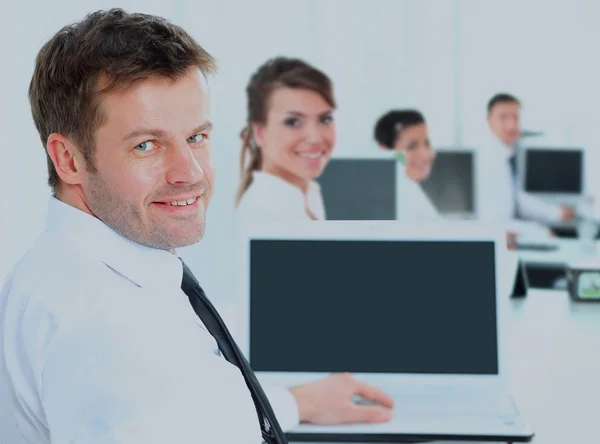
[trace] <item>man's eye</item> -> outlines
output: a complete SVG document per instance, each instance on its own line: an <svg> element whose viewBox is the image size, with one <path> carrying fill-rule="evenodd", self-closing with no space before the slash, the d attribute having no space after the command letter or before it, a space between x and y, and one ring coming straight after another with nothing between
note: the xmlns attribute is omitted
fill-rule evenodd
<svg viewBox="0 0 600 444"><path fill-rule="evenodd" d="M199 143L205 140L206 138L207 137L203 134L195 134L187 139L188 143Z"/></svg>
<svg viewBox="0 0 600 444"><path fill-rule="evenodd" d="M150 141L146 141L136 146L135 149L142 152L147 152L153 149L154 147L154 142Z"/></svg>

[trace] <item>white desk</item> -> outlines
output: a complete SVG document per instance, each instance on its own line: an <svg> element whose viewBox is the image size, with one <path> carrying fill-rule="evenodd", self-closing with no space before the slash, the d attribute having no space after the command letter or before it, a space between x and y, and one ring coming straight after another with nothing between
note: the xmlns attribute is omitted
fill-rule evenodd
<svg viewBox="0 0 600 444"><path fill-rule="evenodd" d="M511 382L514 394L519 406L531 424L535 433L533 444L597 444L600 440L600 345L600 303L572 303L565 292L532 290L527 298L510 301L509 329Z"/></svg>
<svg viewBox="0 0 600 444"><path fill-rule="evenodd" d="M533 442L543 444L557 444L562 443L579 444L600 442L599 416L597 406L600 399L600 304L571 302L566 292L531 290L527 298L510 301L512 315L510 319L511 377L514 393L519 405L531 423L536 435Z"/></svg>

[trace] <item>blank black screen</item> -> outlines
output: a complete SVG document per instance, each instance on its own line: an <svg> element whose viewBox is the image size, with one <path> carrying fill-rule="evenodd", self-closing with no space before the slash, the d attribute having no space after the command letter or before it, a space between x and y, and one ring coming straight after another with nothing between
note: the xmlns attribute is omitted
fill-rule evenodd
<svg viewBox="0 0 600 444"><path fill-rule="evenodd" d="M566 150L562 151L554 150L537 149L526 151L526 164L525 191L529 192L550 193L567 193L580 194L582 191L582 182L583 152L574 150Z"/></svg>
<svg viewBox="0 0 600 444"><path fill-rule="evenodd" d="M496 324L496 301L494 244L490 242L434 241L304 240L252 240L250 256L250 363L255 371L336 372L444 374L498 374L498 365Z"/></svg>
<svg viewBox="0 0 600 444"><path fill-rule="evenodd" d="M327 217L328 220L396 220L396 167L397 161L393 159L332 159L321 176L317 180L320 185Z"/></svg>

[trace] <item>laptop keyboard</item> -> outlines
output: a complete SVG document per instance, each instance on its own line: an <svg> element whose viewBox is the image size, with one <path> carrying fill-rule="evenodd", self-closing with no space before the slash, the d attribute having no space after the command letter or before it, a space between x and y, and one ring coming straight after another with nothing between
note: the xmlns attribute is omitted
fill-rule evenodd
<svg viewBox="0 0 600 444"><path fill-rule="evenodd" d="M464 395L460 394L450 395L435 393L437 394L400 394L394 396L395 402L394 415L403 418L418 418L422 417L430 419L433 417L441 417L445 418L452 417L494 416L511 417L515 416L517 412L511 399L509 396L496 396Z"/></svg>
<svg viewBox="0 0 600 444"><path fill-rule="evenodd" d="M517 250L528 251L526 250L535 251L553 251L558 249L558 245L554 244L546 244L526 243L517 243Z"/></svg>

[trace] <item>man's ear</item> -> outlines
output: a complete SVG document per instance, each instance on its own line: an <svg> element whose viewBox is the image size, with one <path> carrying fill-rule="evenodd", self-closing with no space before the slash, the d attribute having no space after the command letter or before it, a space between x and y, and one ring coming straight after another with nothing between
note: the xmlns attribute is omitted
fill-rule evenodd
<svg viewBox="0 0 600 444"><path fill-rule="evenodd" d="M74 185L82 183L82 174L85 170L85 162L77 148L70 140L63 135L58 133L52 133L48 138L46 146L47 152L54 165L56 171L61 180L66 183Z"/></svg>

